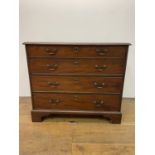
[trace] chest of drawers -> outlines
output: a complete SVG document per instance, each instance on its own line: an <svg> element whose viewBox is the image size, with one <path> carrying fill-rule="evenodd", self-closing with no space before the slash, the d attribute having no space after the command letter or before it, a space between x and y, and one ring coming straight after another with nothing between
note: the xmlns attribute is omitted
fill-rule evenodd
<svg viewBox="0 0 155 155"><path fill-rule="evenodd" d="M47 117L62 115L60 116L66 115L73 116L71 115L84 116L100 116L104 118L108 119L113 123L120 123L122 115L121 112L121 107L123 87L127 58L128 48L130 44L126 43L103 43L99 44L81 43L47 43L28 42L24 43L26 47L27 60L30 80L30 84L32 100L32 109L31 113L33 122L37 122L41 121Z"/></svg>

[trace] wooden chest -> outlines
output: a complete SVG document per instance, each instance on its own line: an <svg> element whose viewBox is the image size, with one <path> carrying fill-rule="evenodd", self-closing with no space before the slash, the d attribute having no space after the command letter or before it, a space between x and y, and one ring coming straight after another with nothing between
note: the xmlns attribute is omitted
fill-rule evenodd
<svg viewBox="0 0 155 155"><path fill-rule="evenodd" d="M31 113L33 122L38 122L43 120L43 118L49 117L57 115L66 115L73 116L71 115L84 116L100 116L108 119L113 123L120 123L122 115L121 112L121 107L123 87L126 65L127 58L128 48L130 44L126 43L103 43L99 44L81 43L39 43L28 42L24 43L26 47L27 59L30 80L32 100L32 109Z"/></svg>

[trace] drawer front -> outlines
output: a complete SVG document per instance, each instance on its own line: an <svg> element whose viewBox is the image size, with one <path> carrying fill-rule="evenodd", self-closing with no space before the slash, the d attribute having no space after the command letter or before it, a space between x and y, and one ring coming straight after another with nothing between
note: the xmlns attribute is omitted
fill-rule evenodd
<svg viewBox="0 0 155 155"><path fill-rule="evenodd" d="M120 109L121 99L119 95L99 95L75 94L61 94L43 93L33 93L34 109L49 109L68 110L91 110L110 111L119 111Z"/></svg>
<svg viewBox="0 0 155 155"><path fill-rule="evenodd" d="M52 74L63 73L74 73L93 74L123 74L125 69L125 64L124 59L118 58L104 58L102 59L30 59L30 65L29 63L31 73L48 73Z"/></svg>
<svg viewBox="0 0 155 155"><path fill-rule="evenodd" d="M121 93L122 89L123 79L122 77L118 77L114 78L110 77L102 77L78 76L33 76L31 77L32 85L32 90L35 91L51 91L58 92L63 91L70 92L87 92L106 93Z"/></svg>
<svg viewBox="0 0 155 155"><path fill-rule="evenodd" d="M54 57L61 58L78 57L125 57L127 49L127 46L63 46L45 45L29 45L27 46L28 56L31 57Z"/></svg>

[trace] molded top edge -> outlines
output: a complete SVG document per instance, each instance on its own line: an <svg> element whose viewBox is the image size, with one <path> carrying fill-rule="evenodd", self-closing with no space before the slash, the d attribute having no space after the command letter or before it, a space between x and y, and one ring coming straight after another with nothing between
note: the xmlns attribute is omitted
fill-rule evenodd
<svg viewBox="0 0 155 155"><path fill-rule="evenodd" d="M25 42L22 44L27 45L133 45L130 43L126 43L112 42Z"/></svg>

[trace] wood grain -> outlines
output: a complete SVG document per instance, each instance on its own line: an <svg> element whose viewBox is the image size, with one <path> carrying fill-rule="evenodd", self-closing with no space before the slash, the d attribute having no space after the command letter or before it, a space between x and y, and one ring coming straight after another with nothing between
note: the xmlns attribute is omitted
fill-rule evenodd
<svg viewBox="0 0 155 155"><path fill-rule="evenodd" d="M34 109L57 109L64 110L62 109L71 110L91 110L104 111L119 111L120 109L121 99L119 95L114 95L92 94L74 94L48 93L33 93Z"/></svg>
<svg viewBox="0 0 155 155"><path fill-rule="evenodd" d="M114 126L108 125L104 126L100 124L96 126L91 124L85 124L74 128L73 131L73 142L88 143L108 143L117 143L117 142L125 144L128 143L134 143L134 126L130 125L131 126L121 125L112 125Z"/></svg>
<svg viewBox="0 0 155 155"><path fill-rule="evenodd" d="M123 116L121 125L114 125L105 120L96 118L92 119L80 118L66 118L68 117L47 119L41 123L31 123L31 117L30 113L31 105L30 98L20 98L20 123L19 121L20 128L20 155L134 155L134 100L128 99L123 100L122 109Z"/></svg>
<svg viewBox="0 0 155 155"><path fill-rule="evenodd" d="M98 144L82 143L77 143L79 144L74 143L72 146L72 150L73 154L71 155L134 155L134 145L130 144L124 145L126 144L111 144L113 145L105 144Z"/></svg>
<svg viewBox="0 0 155 155"><path fill-rule="evenodd" d="M117 58L111 58L93 59L76 58L74 59L53 59L48 58L44 59L42 58L38 58L36 59L31 59L29 60L30 72L31 74L38 73L43 74L47 73L52 74L65 73L69 73L87 74L108 74L112 75L119 74L124 74L125 66L125 59Z"/></svg>
<svg viewBox="0 0 155 155"><path fill-rule="evenodd" d="M47 91L62 92L60 91L69 92L81 92L86 93L90 92L95 93L111 93L120 94L122 90L123 77L99 77L95 76L91 77L79 76L78 77L74 76L33 76L31 77L32 83L32 92Z"/></svg>
<svg viewBox="0 0 155 155"><path fill-rule="evenodd" d="M62 45L57 46L55 45L34 45L28 46L27 44L27 48L29 53L29 57L43 57L60 58L68 58L75 57L73 58L84 57L121 57L125 57L127 50L127 46L98 46L80 45L82 46L78 45L73 46L73 45L68 46Z"/></svg>

